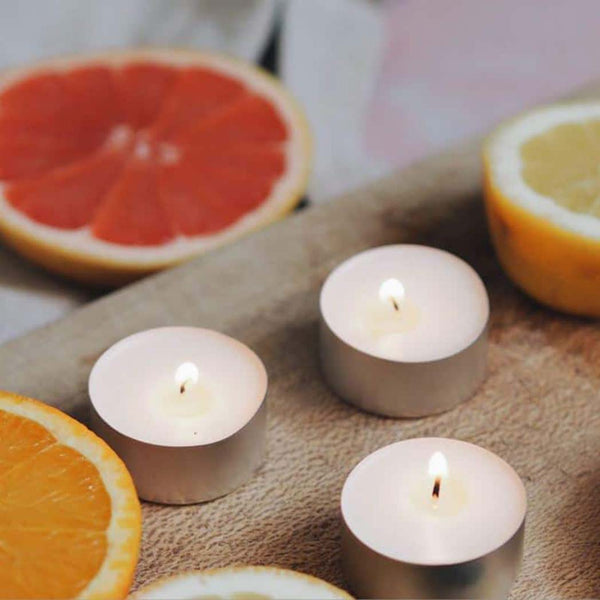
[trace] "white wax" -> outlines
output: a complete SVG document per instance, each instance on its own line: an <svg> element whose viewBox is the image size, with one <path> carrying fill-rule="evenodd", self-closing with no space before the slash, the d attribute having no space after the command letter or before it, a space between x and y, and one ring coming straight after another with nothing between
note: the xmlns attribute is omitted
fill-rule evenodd
<svg viewBox="0 0 600 600"><path fill-rule="evenodd" d="M322 314L327 324L337 336L352 347L377 357L408 362L432 361L450 356L464 349L477 339L485 327L489 316L489 300L483 283L472 267L454 255L438 249L415 245L391 245L368 250L352 257L337 267L330 275L322 288L320 303ZM391 301L383 301L380 294L381 285L392 278L402 283L404 293L396 311Z"/></svg>
<svg viewBox="0 0 600 600"><path fill-rule="evenodd" d="M211 330L189 327L166 327L140 332L120 341L104 353L93 368L89 383L90 398L100 417L117 431L129 437L152 444L171 446L188 446L212 443L230 436L243 427L259 409L267 391L267 374L261 361L247 346L232 338ZM188 376L183 382L178 375L193 372L193 367L197 368L198 376ZM185 391L181 393L181 383L185 383Z"/></svg>
<svg viewBox="0 0 600 600"><path fill-rule="evenodd" d="M457 440L441 438L420 438L402 441L377 450L360 462L347 479L342 492L341 507L344 520L353 534L369 548L392 559L422 565L454 564L475 559L500 547L515 534L524 520L527 505L524 486L515 471L498 456L478 446ZM438 451L443 453L448 462L448 474L441 482L438 509L432 496L432 481L428 473L428 465L432 455Z"/></svg>

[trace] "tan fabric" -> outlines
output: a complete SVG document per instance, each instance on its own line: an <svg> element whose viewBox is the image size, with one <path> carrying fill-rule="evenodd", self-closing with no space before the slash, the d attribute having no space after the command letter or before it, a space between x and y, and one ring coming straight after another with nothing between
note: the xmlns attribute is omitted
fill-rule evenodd
<svg viewBox="0 0 600 600"><path fill-rule="evenodd" d="M271 564L302 570L341 585L339 558L339 491L348 472L361 458L384 444L414 436L451 436L483 445L509 461L525 480L530 501L524 565L512 597L520 599L600 597L600 331L597 323L563 316L541 308L515 289L502 273L490 248L481 204L478 144L469 144L418 165L331 204L309 210L237 244L113 294L90 305L58 323L0 347L0 387L40 398L83 418L87 410L86 381L93 362L108 345L134 331L159 325L182 324L206 326L226 332L252 346L265 361L269 374L269 458L259 474L239 491L210 504L185 507L144 506L144 538L136 585L182 570L241 564ZM417 420L389 420L363 414L341 402L326 389L319 374L317 350L318 291L326 275L338 262L364 248L394 242L414 242L442 247L465 258L479 271L488 286L492 307L489 377L474 398L445 415Z"/></svg>

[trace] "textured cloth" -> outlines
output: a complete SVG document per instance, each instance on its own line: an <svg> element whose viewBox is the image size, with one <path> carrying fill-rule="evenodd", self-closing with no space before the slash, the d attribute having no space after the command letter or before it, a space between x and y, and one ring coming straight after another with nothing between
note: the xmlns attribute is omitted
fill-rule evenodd
<svg viewBox="0 0 600 600"><path fill-rule="evenodd" d="M390 161L375 158L365 143L367 119L381 68L381 59L385 42L382 4L366 0L289 0L283 23L278 65L281 78L302 104L314 133L314 164L308 189L308 194L312 202L321 203L389 172Z"/></svg>
<svg viewBox="0 0 600 600"><path fill-rule="evenodd" d="M182 324L209 327L224 331L250 345L264 359L270 378L268 401L268 460L257 475L239 490L214 502L182 508L144 504L143 541L136 586L162 575L193 569L240 564L273 564L305 571L341 585L339 542L339 496L346 475L361 458L385 444L415 436L449 436L479 444L499 454L517 470L526 484L529 502L523 566L512 597L521 600L590 598L600 596L599 544L600 498L600 333L598 324L545 310L514 288L503 274L490 248L480 197L479 144L470 144L433 158L332 203L316 207L221 250L131 286L95 302L63 320L0 347L0 387L40 398L85 420L88 410L86 383L92 365L102 351L123 336L151 326ZM318 294L325 277L336 264L364 248L395 242L421 243L444 248L466 259L483 276L492 302L488 378L473 398L446 414L415 420L392 420L364 414L338 400L325 386L319 372L317 345Z"/></svg>

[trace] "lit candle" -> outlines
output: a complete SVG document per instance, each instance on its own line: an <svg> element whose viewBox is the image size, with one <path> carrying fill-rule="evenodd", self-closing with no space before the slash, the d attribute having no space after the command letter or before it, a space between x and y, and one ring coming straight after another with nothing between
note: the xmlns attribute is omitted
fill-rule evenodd
<svg viewBox="0 0 600 600"><path fill-rule="evenodd" d="M269 600L273 599L290 600L352 600L351 596L342 590L320 579L299 572L273 567L261 567L233 567L184 573L155 581L132 595L130 600L171 600L175 598L182 600L216 599L255 600Z"/></svg>
<svg viewBox="0 0 600 600"><path fill-rule="evenodd" d="M211 388L210 378L206 377L193 362L183 362L175 370L172 378L167 375L163 385L162 393L156 394L150 401L150 409L155 411L156 418L160 419L166 415L173 417L183 417L187 420L191 417L208 414L213 414L217 410L215 394Z"/></svg>
<svg viewBox="0 0 600 600"><path fill-rule="evenodd" d="M263 364L254 352L236 340L214 331L189 327L169 327L145 331L121 340L102 355L90 373L89 390L92 407L92 426L119 454L130 470L140 497L147 500L175 504L205 501L228 493L246 481L263 460L265 441L265 398L267 387L267 375Z"/></svg>
<svg viewBox="0 0 600 600"><path fill-rule="evenodd" d="M338 395L365 410L390 416L419 416L445 411L469 397L483 380L486 362L489 303L485 287L476 272L464 261L442 250L417 245L394 245L367 250L345 261L330 274L321 291L321 363L325 378Z"/></svg>
<svg viewBox="0 0 600 600"><path fill-rule="evenodd" d="M402 441L377 450L359 463L346 480L341 497L343 524L343 560L345 572L352 591L360 598L506 598L521 562L526 504L525 489L516 472L498 456L480 447L461 441L442 438L422 438Z"/></svg>

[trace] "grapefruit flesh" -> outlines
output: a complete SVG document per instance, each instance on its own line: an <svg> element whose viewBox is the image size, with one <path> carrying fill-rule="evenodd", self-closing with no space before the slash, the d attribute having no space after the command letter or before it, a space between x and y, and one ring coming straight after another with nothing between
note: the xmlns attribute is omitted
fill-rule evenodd
<svg viewBox="0 0 600 600"><path fill-rule="evenodd" d="M207 54L168 50L126 53L49 64L0 79L0 227L8 243L49 268L95 283L119 283L180 261L274 220L294 207L304 190L310 154L307 127L295 104L277 82L250 65Z"/></svg>

